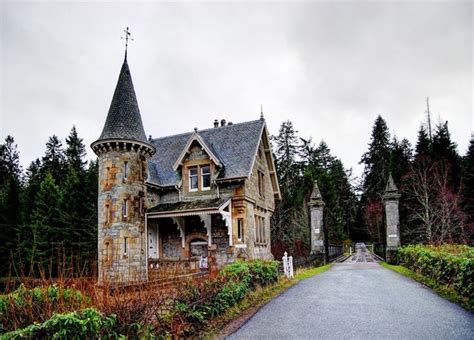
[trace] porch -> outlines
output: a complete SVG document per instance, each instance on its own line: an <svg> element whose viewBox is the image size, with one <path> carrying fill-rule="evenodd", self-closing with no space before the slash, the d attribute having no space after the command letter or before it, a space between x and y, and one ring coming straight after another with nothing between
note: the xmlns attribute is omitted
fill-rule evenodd
<svg viewBox="0 0 474 340"><path fill-rule="evenodd" d="M233 237L231 199L212 199L206 200L160 204L153 208L146 214L147 256L147 267L149 281L167 277L197 273L201 271L214 270L228 262L232 255L232 241Z"/></svg>

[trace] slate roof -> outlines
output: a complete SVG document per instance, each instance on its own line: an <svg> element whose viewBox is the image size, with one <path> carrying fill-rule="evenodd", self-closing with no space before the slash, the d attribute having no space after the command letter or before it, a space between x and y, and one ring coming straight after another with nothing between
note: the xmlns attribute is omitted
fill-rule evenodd
<svg viewBox="0 0 474 340"><path fill-rule="evenodd" d="M214 198L210 199L202 200L187 201L183 201L171 203L167 203L159 204L146 212L150 213L171 213L175 212L178 213L183 212L187 212L201 210L217 210L225 203L230 200L228 198Z"/></svg>
<svg viewBox="0 0 474 340"><path fill-rule="evenodd" d="M104 127L98 140L111 139L119 139L141 141L147 143L146 135L144 130L136 96L129 68L125 58L122 66L116 87Z"/></svg>
<svg viewBox="0 0 474 340"><path fill-rule="evenodd" d="M252 167L265 123L264 119L229 125L197 131L197 132L207 145L223 164L223 168L219 174L218 179L226 179L238 177L247 177L251 173ZM173 166L183 150L192 134L192 132L181 134L161 138L153 139L150 143L156 147L156 152L152 158L148 161L149 176L148 181L154 184L162 186L174 186L179 180L177 172L173 170Z"/></svg>

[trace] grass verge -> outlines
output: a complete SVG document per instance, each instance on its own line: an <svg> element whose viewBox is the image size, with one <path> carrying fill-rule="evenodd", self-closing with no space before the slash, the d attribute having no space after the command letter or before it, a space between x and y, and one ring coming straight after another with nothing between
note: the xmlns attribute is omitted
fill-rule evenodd
<svg viewBox="0 0 474 340"><path fill-rule="evenodd" d="M401 265L391 265L384 262L380 262L381 265L386 268L394 271L400 274L419 282L435 291L437 294L450 301L459 304L469 311L474 312L474 305L470 303L468 298L463 297L456 293L454 289L448 286L439 284L434 280L421 275Z"/></svg>
<svg viewBox="0 0 474 340"><path fill-rule="evenodd" d="M202 338L210 339L223 338L232 333L238 329L264 305L281 294L288 289L300 281L311 277L326 271L333 265L331 263L320 267L297 270L295 277L291 280L284 278L280 279L276 284L257 289L251 292L239 303L211 321L210 322L205 332L198 337Z"/></svg>

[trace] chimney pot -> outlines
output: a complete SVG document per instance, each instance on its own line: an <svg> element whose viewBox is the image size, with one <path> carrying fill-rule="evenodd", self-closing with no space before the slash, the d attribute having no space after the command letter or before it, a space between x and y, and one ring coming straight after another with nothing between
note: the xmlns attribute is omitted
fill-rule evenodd
<svg viewBox="0 0 474 340"><path fill-rule="evenodd" d="M219 127L219 123L218 119L215 119L214 122L214 128L215 128Z"/></svg>
<svg viewBox="0 0 474 340"><path fill-rule="evenodd" d="M225 126L226 125L226 121L227 120L223 119L221 121L221 126Z"/></svg>

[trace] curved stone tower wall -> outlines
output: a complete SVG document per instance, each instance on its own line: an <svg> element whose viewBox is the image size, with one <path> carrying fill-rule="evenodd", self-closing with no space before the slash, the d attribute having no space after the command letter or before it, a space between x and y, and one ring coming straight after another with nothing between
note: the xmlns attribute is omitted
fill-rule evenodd
<svg viewBox="0 0 474 340"><path fill-rule="evenodd" d="M146 188L145 184L147 164L146 157L141 153L132 149L122 148L109 150L99 155L99 184L98 207L98 275L99 283L127 283L147 280L147 266L146 261L147 251L145 221ZM123 209L124 201L127 205L125 217Z"/></svg>

